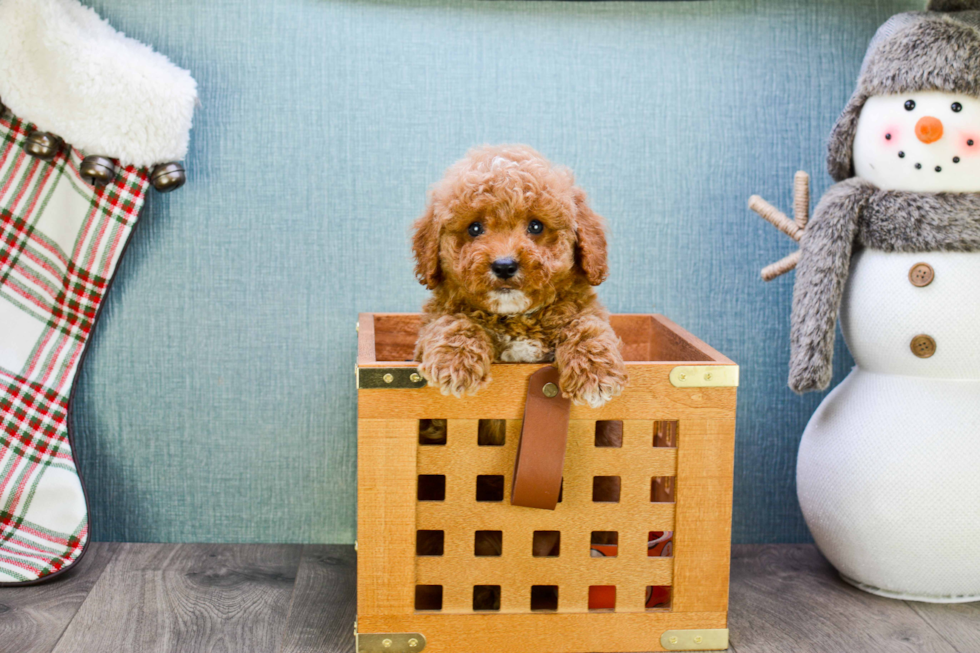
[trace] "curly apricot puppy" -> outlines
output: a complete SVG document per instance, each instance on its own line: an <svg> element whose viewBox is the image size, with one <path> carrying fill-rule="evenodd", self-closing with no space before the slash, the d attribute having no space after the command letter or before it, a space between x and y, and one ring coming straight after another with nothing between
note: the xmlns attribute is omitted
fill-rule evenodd
<svg viewBox="0 0 980 653"><path fill-rule="evenodd" d="M445 394L460 396L478 391L490 381L490 366L493 361L534 363L554 361L560 372L560 390L575 403L599 407L621 392L628 379L618 339L608 322L608 313L599 302L592 287L601 283L608 274L604 220L589 208L584 191L576 185L569 169L554 166L530 147L519 145L477 147L448 169L444 178L433 187L425 213L415 222L413 247L418 280L434 292L426 304L415 354L421 375Z"/></svg>

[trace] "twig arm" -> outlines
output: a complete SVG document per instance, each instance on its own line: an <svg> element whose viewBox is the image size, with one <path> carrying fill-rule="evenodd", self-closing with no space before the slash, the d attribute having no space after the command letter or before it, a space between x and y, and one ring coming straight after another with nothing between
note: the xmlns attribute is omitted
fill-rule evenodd
<svg viewBox="0 0 980 653"><path fill-rule="evenodd" d="M801 228L793 221L775 207L757 195L750 196L748 207L781 231L798 242L802 236Z"/></svg>
<svg viewBox="0 0 980 653"><path fill-rule="evenodd" d="M799 249L788 255L779 261L765 267L761 272L762 279L767 282L772 280L796 268L800 260L801 253Z"/></svg>
<svg viewBox="0 0 980 653"><path fill-rule="evenodd" d="M809 219L810 195L810 184L809 175L803 171L798 171L794 178L794 221L800 229L805 229Z"/></svg>

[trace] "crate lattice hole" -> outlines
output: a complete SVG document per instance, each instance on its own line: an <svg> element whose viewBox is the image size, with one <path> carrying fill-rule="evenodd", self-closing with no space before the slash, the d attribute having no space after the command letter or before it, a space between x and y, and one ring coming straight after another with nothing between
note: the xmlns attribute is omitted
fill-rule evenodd
<svg viewBox="0 0 980 653"><path fill-rule="evenodd" d="M590 557L618 557L618 532L614 531L592 531L590 542Z"/></svg>
<svg viewBox="0 0 980 653"><path fill-rule="evenodd" d="M675 420L659 420L653 422L653 447L659 447L676 448L678 437L678 422Z"/></svg>
<svg viewBox="0 0 980 653"><path fill-rule="evenodd" d="M673 543L673 532L669 531L652 531L648 533L647 544L647 557L672 557Z"/></svg>
<svg viewBox="0 0 980 653"><path fill-rule="evenodd" d="M506 439L506 420L502 419L480 419L478 422L478 446L501 446L505 445Z"/></svg>
<svg viewBox="0 0 980 653"><path fill-rule="evenodd" d="M595 446L601 448L621 448L623 444L623 422L620 420L600 420L595 422Z"/></svg>
<svg viewBox="0 0 980 653"><path fill-rule="evenodd" d="M502 555L502 531L479 530L475 532L474 545L474 555L477 557L498 557Z"/></svg>
<svg viewBox="0 0 980 653"><path fill-rule="evenodd" d="M621 478L618 476L594 476L593 483L592 501L598 503L617 503L620 501L621 487Z"/></svg>
<svg viewBox="0 0 980 653"><path fill-rule="evenodd" d="M647 611L669 611L671 608L671 598L672 590L671 586L646 586L646 600L645 605Z"/></svg>
<svg viewBox="0 0 980 653"><path fill-rule="evenodd" d="M590 612L611 612L615 611L616 597L616 586L589 586L588 608Z"/></svg>
<svg viewBox="0 0 980 653"><path fill-rule="evenodd" d="M444 419L419 419L419 445L425 446L436 445L446 445L448 434L448 422Z"/></svg>
<svg viewBox="0 0 980 653"><path fill-rule="evenodd" d="M501 475L478 475L476 482L476 501L481 502L502 502L504 497L504 477Z"/></svg>
<svg viewBox="0 0 980 653"><path fill-rule="evenodd" d="M558 557L560 553L561 532L557 531L534 531L532 542L532 553L533 557Z"/></svg>
<svg viewBox="0 0 980 653"><path fill-rule="evenodd" d="M484 611L500 611L501 586L497 585L476 585L473 589L473 611L477 612Z"/></svg>
<svg viewBox="0 0 980 653"><path fill-rule="evenodd" d="M552 585L534 585L531 589L531 594L530 609L534 612L553 612L558 610L559 594L559 590L558 586Z"/></svg>
<svg viewBox="0 0 980 653"><path fill-rule="evenodd" d="M421 556L440 556L444 555L444 544L445 536L444 531L440 530L417 530L416 555Z"/></svg>
<svg viewBox="0 0 980 653"><path fill-rule="evenodd" d="M439 585L416 585L415 592L415 610L420 611L441 611L443 599L443 586Z"/></svg>
<svg viewBox="0 0 980 653"><path fill-rule="evenodd" d="M653 477L651 481L651 497L650 501L656 503L675 503L676 489L676 477Z"/></svg>
<svg viewBox="0 0 980 653"><path fill-rule="evenodd" d="M446 479L445 475L436 475L422 474L418 476L418 484L417 497L418 501L444 501L446 494Z"/></svg>

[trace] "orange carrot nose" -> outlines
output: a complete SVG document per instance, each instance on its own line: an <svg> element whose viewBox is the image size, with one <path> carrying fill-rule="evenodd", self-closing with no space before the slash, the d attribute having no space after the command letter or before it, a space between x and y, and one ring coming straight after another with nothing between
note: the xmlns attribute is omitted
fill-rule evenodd
<svg viewBox="0 0 980 653"><path fill-rule="evenodd" d="M926 144L930 144L941 139L944 131L942 123L938 118L927 116L920 119L917 123L915 129L915 133L919 140Z"/></svg>

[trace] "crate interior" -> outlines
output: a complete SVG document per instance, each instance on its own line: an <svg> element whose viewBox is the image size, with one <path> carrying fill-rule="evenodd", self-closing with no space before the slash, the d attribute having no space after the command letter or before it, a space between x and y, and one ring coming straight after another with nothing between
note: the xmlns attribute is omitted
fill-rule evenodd
<svg viewBox="0 0 980 653"><path fill-rule="evenodd" d="M648 315L612 315L611 325L624 343L624 359L629 362L702 362L727 360L702 342L658 316ZM367 351L361 351L361 358L373 361L403 362L412 360L421 317L416 314L374 314L373 319L373 349L368 342Z"/></svg>

